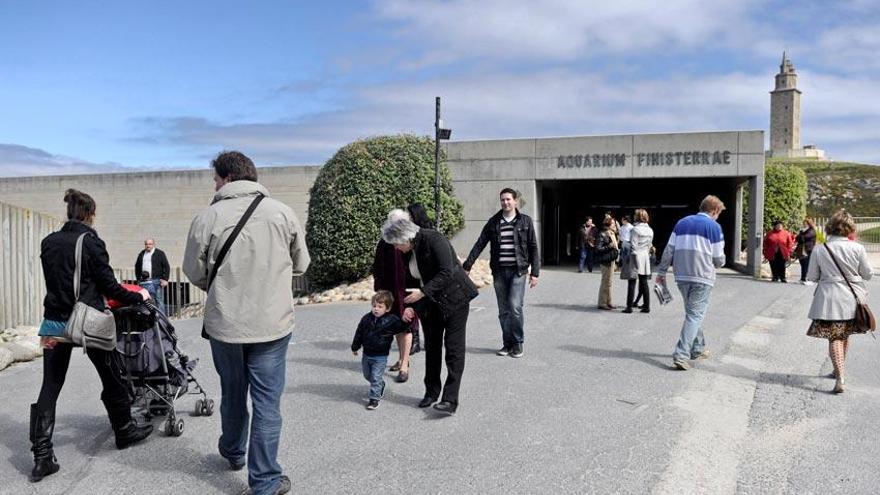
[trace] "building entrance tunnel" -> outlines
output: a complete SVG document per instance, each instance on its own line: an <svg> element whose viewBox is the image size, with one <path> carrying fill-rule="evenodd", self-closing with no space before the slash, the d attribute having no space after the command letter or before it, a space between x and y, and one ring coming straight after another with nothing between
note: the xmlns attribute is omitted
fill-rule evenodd
<svg viewBox="0 0 880 495"><path fill-rule="evenodd" d="M706 178L599 179L538 181L537 187L541 204L541 251L544 265L566 265L577 264L579 256L579 229L584 223L587 216L591 216L595 224L600 226L606 212L610 212L618 221L625 215L632 218L636 208L644 208L649 214L651 227L654 231L654 243L659 258L677 221L684 216L698 212L700 203L706 195L714 194L724 202L726 209L719 218L725 238L725 248L728 266L732 261L735 250L733 244L734 235L737 185L749 181L746 177L722 178Z"/></svg>

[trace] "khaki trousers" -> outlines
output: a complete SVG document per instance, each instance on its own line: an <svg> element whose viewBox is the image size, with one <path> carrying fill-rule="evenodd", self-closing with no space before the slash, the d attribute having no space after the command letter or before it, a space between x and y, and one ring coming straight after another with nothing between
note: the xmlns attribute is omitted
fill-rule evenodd
<svg viewBox="0 0 880 495"><path fill-rule="evenodd" d="M612 276L614 272L614 262L600 265L601 269L601 281L599 290L598 305L601 306L611 306L611 296Z"/></svg>

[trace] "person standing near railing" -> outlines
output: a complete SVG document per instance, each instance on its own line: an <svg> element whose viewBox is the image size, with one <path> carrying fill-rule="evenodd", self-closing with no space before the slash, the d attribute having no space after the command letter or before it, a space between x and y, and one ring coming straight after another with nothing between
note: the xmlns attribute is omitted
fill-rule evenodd
<svg viewBox="0 0 880 495"><path fill-rule="evenodd" d="M164 302L164 289L168 284L168 280L170 276L170 265L165 254L162 250L155 248L155 242L153 238L149 238L144 241L144 249L139 254L135 263L135 274L139 285L147 290L162 312L166 313Z"/></svg>

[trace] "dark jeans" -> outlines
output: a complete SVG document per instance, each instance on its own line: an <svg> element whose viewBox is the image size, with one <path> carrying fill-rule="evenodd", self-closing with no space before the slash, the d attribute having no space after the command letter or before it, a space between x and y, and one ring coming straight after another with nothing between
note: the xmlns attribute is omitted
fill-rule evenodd
<svg viewBox="0 0 880 495"><path fill-rule="evenodd" d="M388 356L369 356L365 354L362 357L362 369L364 378L370 383L369 399L374 400L378 400L382 398L385 389L384 374L387 363Z"/></svg>
<svg viewBox="0 0 880 495"><path fill-rule="evenodd" d="M466 327L469 311L469 304L465 304L453 314L448 317L444 317L435 303L429 301L426 313L422 319L426 350L425 377L424 381L426 388L425 396L435 398L457 404L461 380L465 364L466 340ZM447 368L447 376L441 392L441 371L444 346L446 351L445 359Z"/></svg>
<svg viewBox="0 0 880 495"><path fill-rule="evenodd" d="M150 280L143 280L139 282L139 285L147 290L154 302L164 314L166 311L164 304L164 289L161 285L161 281L158 279L152 279Z"/></svg>
<svg viewBox="0 0 880 495"><path fill-rule="evenodd" d="M802 282L807 280L807 276L811 255L811 253L799 259L800 266L801 270L801 275L800 279Z"/></svg>
<svg viewBox="0 0 880 495"><path fill-rule="evenodd" d="M594 262L593 263L594 255L594 248L590 247L580 247L579 267L579 271L583 271L585 264L589 272L593 272Z"/></svg>
<svg viewBox="0 0 880 495"><path fill-rule="evenodd" d="M520 275L516 267L501 267L493 275L493 283L496 294L504 347L510 347L524 342L524 328L523 303L527 274Z"/></svg>
<svg viewBox="0 0 880 495"><path fill-rule="evenodd" d="M52 349L44 349L43 358L43 379L37 403L39 411L51 411L55 409L57 400L64 384L73 348L73 344L59 343ZM106 351L94 348L88 348L86 353L97 371L103 387L102 398L106 400L115 401L129 400L127 388L117 354L113 351ZM113 418L121 422L128 422L130 415L130 408L127 417Z"/></svg>
<svg viewBox="0 0 880 495"><path fill-rule="evenodd" d="M286 356L291 334L274 341L248 344L232 344L210 339L211 349L215 368L220 378L222 396L220 405L222 433L218 443L219 451L224 458L237 463L243 461L247 451L248 481L253 495L275 494L282 471L277 459L282 423L280 401L286 379ZM248 435L249 423L249 413L247 405L248 393L250 393L253 416L250 422L250 436Z"/></svg>
<svg viewBox="0 0 880 495"><path fill-rule="evenodd" d="M773 258L770 262L771 271L773 280L779 280L786 281L786 261L780 251L777 251Z"/></svg>
<svg viewBox="0 0 880 495"><path fill-rule="evenodd" d="M628 308L632 308L634 304L634 297L636 282L638 282L638 295L637 300L644 298L643 309L650 309L650 296L648 286L648 281L651 275L638 275L638 279L628 279L626 307Z"/></svg>

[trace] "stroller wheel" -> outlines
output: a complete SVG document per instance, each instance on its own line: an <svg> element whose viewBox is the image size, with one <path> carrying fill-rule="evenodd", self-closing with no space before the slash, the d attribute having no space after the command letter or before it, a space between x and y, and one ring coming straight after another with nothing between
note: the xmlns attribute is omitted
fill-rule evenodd
<svg viewBox="0 0 880 495"><path fill-rule="evenodd" d="M212 416L214 411L214 400L212 399L207 399L205 403L205 408L204 415L207 416Z"/></svg>
<svg viewBox="0 0 880 495"><path fill-rule="evenodd" d="M198 399L195 403L193 414L194 416L198 416L206 414L205 413L205 403L202 399Z"/></svg>
<svg viewBox="0 0 880 495"><path fill-rule="evenodd" d="M184 430L184 419L175 419L177 420L169 419L165 424L165 431L166 435L171 436L177 437L181 436Z"/></svg>

